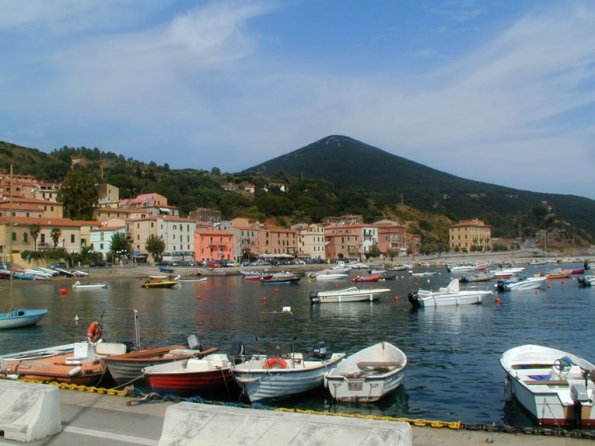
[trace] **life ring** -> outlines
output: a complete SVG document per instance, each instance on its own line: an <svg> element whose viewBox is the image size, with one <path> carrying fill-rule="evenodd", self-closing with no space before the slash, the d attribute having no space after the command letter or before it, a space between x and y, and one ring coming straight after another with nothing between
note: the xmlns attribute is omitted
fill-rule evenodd
<svg viewBox="0 0 595 446"><path fill-rule="evenodd" d="M87 338L89 342L94 343L98 341L102 337L103 333L102 326L97 322L92 322L89 326L87 330Z"/></svg>
<svg viewBox="0 0 595 446"><path fill-rule="evenodd" d="M266 361L264 365L265 370L266 369L275 368L279 368L284 369L288 368L287 362L283 359L274 357L276 358L271 358Z"/></svg>

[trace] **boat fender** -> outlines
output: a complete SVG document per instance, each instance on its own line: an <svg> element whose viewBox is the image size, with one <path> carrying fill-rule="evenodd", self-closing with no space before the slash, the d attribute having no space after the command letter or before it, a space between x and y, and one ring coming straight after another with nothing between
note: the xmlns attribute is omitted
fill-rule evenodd
<svg viewBox="0 0 595 446"><path fill-rule="evenodd" d="M287 363L284 359L280 358L270 358L265 362L264 367L265 369L276 368L286 369L288 367Z"/></svg>
<svg viewBox="0 0 595 446"><path fill-rule="evenodd" d="M81 372L82 368L81 366L77 366L70 370L68 373L69 376L74 376L78 375Z"/></svg>
<svg viewBox="0 0 595 446"><path fill-rule="evenodd" d="M102 327L100 323L93 321L89 326L87 330L87 338L92 344L100 340L103 334L103 330Z"/></svg>

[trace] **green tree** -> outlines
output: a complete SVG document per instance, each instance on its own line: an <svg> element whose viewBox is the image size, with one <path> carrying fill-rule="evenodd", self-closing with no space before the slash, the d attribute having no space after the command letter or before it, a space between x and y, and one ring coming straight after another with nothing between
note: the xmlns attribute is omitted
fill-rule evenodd
<svg viewBox="0 0 595 446"><path fill-rule="evenodd" d="M95 185L95 181L93 177L85 172L81 169L72 169L65 177L59 192L58 199L64 204L64 215L69 218L83 220L91 220L93 209L98 200L98 194Z"/></svg>
<svg viewBox="0 0 595 446"><path fill-rule="evenodd" d="M54 245L53 247L56 248L58 245L61 235L61 230L58 228L52 228L50 235Z"/></svg>
<svg viewBox="0 0 595 446"><path fill-rule="evenodd" d="M113 235L111 239L110 246L110 252L114 261L118 261L122 256L124 254L129 252L129 240L126 234L118 232Z"/></svg>
<svg viewBox="0 0 595 446"><path fill-rule="evenodd" d="M152 233L146 240L145 244L145 248L152 256L156 262L161 261L161 256L165 249L165 243L163 239Z"/></svg>
<svg viewBox="0 0 595 446"><path fill-rule="evenodd" d="M41 228L39 224L32 224L30 228L29 232L33 239L34 243L34 251L37 251L37 239L41 230Z"/></svg>

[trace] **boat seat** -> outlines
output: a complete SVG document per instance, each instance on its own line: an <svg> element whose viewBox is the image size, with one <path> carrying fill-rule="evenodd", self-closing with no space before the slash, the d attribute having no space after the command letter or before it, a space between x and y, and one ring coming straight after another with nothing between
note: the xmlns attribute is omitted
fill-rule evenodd
<svg viewBox="0 0 595 446"><path fill-rule="evenodd" d="M401 367L401 363L398 361L362 361L357 363L358 369L365 370L369 371L382 369L391 370L396 368Z"/></svg>
<svg viewBox="0 0 595 446"><path fill-rule="evenodd" d="M118 355L127 353L127 345L123 343L107 342L101 342L96 345L96 353L101 356Z"/></svg>
<svg viewBox="0 0 595 446"><path fill-rule="evenodd" d="M567 380L529 380L525 381L522 382L527 385L540 385L559 386L568 386L569 384Z"/></svg>

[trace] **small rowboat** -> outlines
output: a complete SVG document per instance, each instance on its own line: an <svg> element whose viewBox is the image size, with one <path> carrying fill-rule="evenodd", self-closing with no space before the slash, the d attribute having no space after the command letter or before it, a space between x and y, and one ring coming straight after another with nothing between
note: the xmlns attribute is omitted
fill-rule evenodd
<svg viewBox="0 0 595 446"><path fill-rule="evenodd" d="M382 342L366 348L348 357L326 375L325 384L334 399L341 402L360 402L365 403L377 401L398 388L404 378L404 370L407 364L407 356L395 346L387 342Z"/></svg>
<svg viewBox="0 0 595 446"><path fill-rule="evenodd" d="M141 370L153 392L182 396L199 395L227 388L235 382L231 370L232 364L225 353L215 353L201 358L192 358L145 367Z"/></svg>
<svg viewBox="0 0 595 446"><path fill-rule="evenodd" d="M569 278L572 273L572 270L566 269L555 269L557 270L553 270L546 274L546 277L548 280L552 280Z"/></svg>
<svg viewBox="0 0 595 446"><path fill-rule="evenodd" d="M75 290L86 290L101 289L105 289L108 287L107 283L95 283L81 284L81 282L77 281L71 287Z"/></svg>

